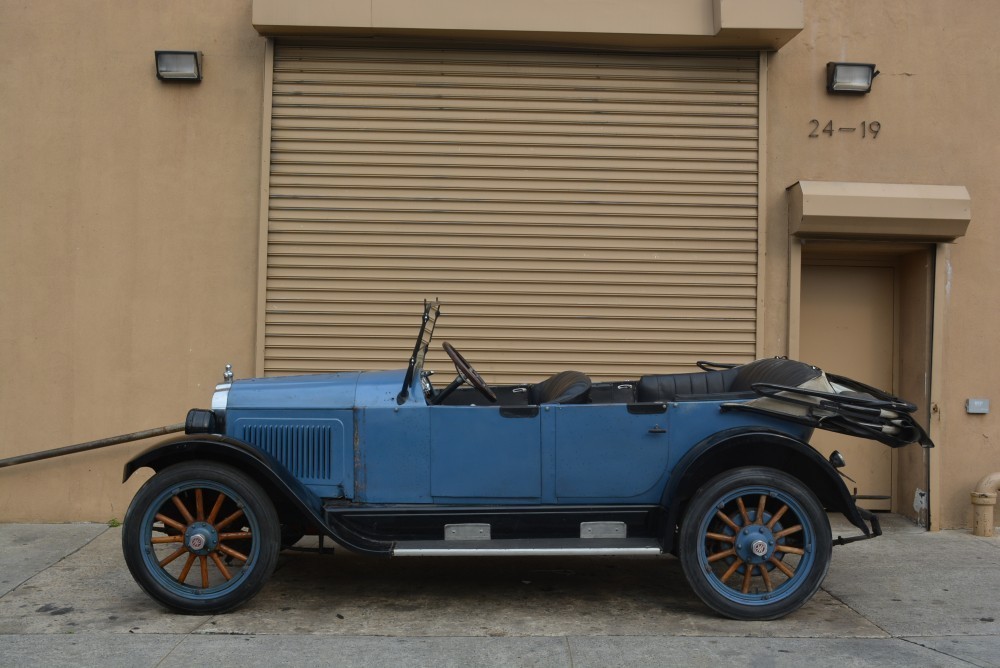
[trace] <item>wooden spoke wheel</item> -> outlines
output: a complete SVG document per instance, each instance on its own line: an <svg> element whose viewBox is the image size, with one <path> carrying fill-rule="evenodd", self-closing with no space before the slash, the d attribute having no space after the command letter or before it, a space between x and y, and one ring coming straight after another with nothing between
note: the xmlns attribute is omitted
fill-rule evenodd
<svg viewBox="0 0 1000 668"><path fill-rule="evenodd" d="M235 608L256 594L273 571L282 537L277 514L269 497L251 478L235 468L211 462L188 462L165 469L149 480L136 495L126 515L123 532L123 553L132 575L144 590L166 607L186 613L216 613Z"/></svg>
<svg viewBox="0 0 1000 668"><path fill-rule="evenodd" d="M798 480L780 471L762 467L746 467L726 472L706 483L693 498L682 523L680 538L680 555L685 574L693 589L708 606L721 614L735 619L758 620L782 617L803 605L818 589L829 567L832 543L828 518L816 496Z"/></svg>

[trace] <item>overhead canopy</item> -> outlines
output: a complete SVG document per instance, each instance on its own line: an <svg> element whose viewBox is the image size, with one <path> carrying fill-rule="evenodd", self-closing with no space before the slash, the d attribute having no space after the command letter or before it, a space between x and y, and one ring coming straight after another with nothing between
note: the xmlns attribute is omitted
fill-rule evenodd
<svg viewBox="0 0 1000 668"><path fill-rule="evenodd" d="M503 3L490 0L253 0L252 23L263 35L284 35L431 36L471 39L519 40L581 46L648 48L746 48L772 50L781 48L804 28L803 0L588 0L507 0Z"/></svg>
<svg viewBox="0 0 1000 668"><path fill-rule="evenodd" d="M789 226L791 235L804 238L849 238L924 241L954 241L965 234L971 218L971 199L965 186L800 181L789 188Z"/></svg>

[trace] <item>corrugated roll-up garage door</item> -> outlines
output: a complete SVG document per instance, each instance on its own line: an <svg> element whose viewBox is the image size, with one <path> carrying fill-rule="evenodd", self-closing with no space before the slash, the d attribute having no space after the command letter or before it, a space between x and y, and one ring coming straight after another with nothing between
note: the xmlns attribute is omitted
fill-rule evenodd
<svg viewBox="0 0 1000 668"><path fill-rule="evenodd" d="M630 378L645 372L690 371L696 359L738 362L754 357L757 253L758 55L648 54L429 47L340 41L330 44L276 43L274 65L264 361L266 374L404 367L415 337L423 298L440 298L443 306L435 340L451 342L492 381L530 380L564 369L578 369L598 378ZM436 345L431 366L445 372L451 366Z"/></svg>

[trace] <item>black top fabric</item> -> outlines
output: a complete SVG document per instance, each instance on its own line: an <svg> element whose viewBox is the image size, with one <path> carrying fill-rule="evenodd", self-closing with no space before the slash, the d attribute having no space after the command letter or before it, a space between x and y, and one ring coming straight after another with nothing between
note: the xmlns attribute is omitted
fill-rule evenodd
<svg viewBox="0 0 1000 668"><path fill-rule="evenodd" d="M768 383L796 387L821 375L821 370L805 363L798 361L781 358L768 358L755 361L735 368L739 370L730 388L732 392L747 391L752 390L752 385L756 383Z"/></svg>
<svg viewBox="0 0 1000 668"><path fill-rule="evenodd" d="M584 403L591 386L591 381L589 377L579 371L563 371L543 381L532 386L529 390L530 403L534 404L555 403L563 404Z"/></svg>

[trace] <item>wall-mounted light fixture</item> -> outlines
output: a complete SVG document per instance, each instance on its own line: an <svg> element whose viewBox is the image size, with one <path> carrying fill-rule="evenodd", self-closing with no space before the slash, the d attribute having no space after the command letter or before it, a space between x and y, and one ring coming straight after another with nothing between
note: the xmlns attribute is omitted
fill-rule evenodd
<svg viewBox="0 0 1000 668"><path fill-rule="evenodd" d="M202 53L197 51L156 50L155 55L157 78L163 81L172 81L196 83L202 81Z"/></svg>
<svg viewBox="0 0 1000 668"><path fill-rule="evenodd" d="M827 67L827 93L865 94L870 92L873 80L879 73L874 64L835 62L828 62Z"/></svg>

